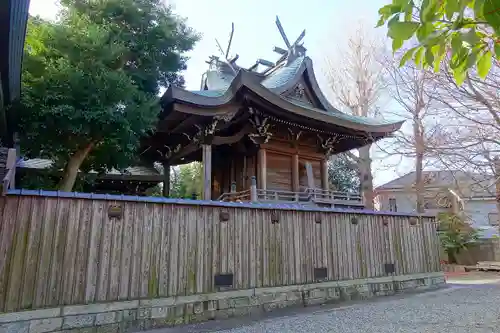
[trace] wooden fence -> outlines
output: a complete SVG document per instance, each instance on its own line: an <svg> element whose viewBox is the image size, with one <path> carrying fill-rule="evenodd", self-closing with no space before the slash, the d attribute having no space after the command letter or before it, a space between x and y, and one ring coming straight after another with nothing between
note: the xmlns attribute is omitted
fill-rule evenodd
<svg viewBox="0 0 500 333"><path fill-rule="evenodd" d="M10 195L0 199L0 312L7 312L63 305L215 292L214 275L224 273L234 273L233 289L312 283L314 279L315 268L326 268L328 281L385 276L387 265L393 263L396 275L439 271L439 247L433 219L429 217L420 218L415 226L416 219L405 216L376 215L320 211L258 209L217 205L203 205L103 200L50 196ZM122 218L110 217L109 212L119 214L122 210Z"/></svg>

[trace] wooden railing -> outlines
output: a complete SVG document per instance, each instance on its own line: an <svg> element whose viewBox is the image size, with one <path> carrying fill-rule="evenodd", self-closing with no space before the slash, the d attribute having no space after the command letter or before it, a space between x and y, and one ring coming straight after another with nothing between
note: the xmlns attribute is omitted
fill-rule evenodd
<svg viewBox="0 0 500 333"><path fill-rule="evenodd" d="M222 194L217 200L220 201L252 201L272 203L294 203L318 205L332 205L356 207L363 207L363 204L361 195L344 192L332 191L316 188L307 188L303 191L270 190L258 189L253 187L249 190L237 192L230 192Z"/></svg>
<svg viewBox="0 0 500 333"><path fill-rule="evenodd" d="M239 201L245 202L251 201L251 190L249 189L250 190L246 190L238 192L227 192L222 194L217 200L218 201L232 202Z"/></svg>

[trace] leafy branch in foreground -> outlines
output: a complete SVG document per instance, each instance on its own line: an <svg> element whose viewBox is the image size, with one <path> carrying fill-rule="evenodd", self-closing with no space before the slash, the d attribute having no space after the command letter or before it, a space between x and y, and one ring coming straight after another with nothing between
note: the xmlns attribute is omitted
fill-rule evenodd
<svg viewBox="0 0 500 333"><path fill-rule="evenodd" d="M387 25L388 35L392 40L393 52L401 49L406 41L416 46L409 48L401 58L401 66L411 59L418 65L432 67L437 73L442 61L447 54L451 57L450 67L456 81L460 86L464 81L469 70L475 68L479 77L484 78L488 75L493 62L498 62L500 58L500 0L393 0L392 3L379 9L379 20L377 27Z"/></svg>

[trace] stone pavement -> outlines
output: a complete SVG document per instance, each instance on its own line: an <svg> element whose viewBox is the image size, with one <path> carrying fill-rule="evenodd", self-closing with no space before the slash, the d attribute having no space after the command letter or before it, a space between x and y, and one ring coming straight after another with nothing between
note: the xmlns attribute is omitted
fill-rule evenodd
<svg viewBox="0 0 500 333"><path fill-rule="evenodd" d="M353 333L372 332L376 333L409 332L421 333L425 332L454 333L474 332L472 333L500 332L500 284L496 283L480 284L485 282L477 281L478 284L469 284L474 280L468 279L467 284L451 285L445 289L419 294L379 298L373 301L338 307L312 307L256 320L237 318L220 322L214 321L202 324L150 331L149 333L187 333L191 332L250 333L278 332L297 333L321 333L326 332ZM454 281L456 283L460 283L459 279Z"/></svg>

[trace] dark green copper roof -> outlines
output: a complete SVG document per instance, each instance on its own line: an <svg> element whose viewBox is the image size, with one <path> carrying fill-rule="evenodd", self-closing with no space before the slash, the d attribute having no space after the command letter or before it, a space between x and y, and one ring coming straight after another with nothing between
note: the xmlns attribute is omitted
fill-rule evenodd
<svg viewBox="0 0 500 333"><path fill-rule="evenodd" d="M381 133L389 133L399 130L403 122L393 122L371 118L345 114L338 110L330 104L319 88L314 73L311 59L305 56L299 56L291 61L283 62L265 74L238 68L235 74L227 65L208 71L205 75L203 83L205 90L189 91L171 86L162 98L163 103L184 103L197 106L202 109L211 108L210 112L217 113L216 108L230 103L235 97L237 93L243 86L281 109L322 122L329 123L356 130ZM292 98L287 97L282 94L297 85L303 77L307 81L310 89L319 102L317 106Z"/></svg>

